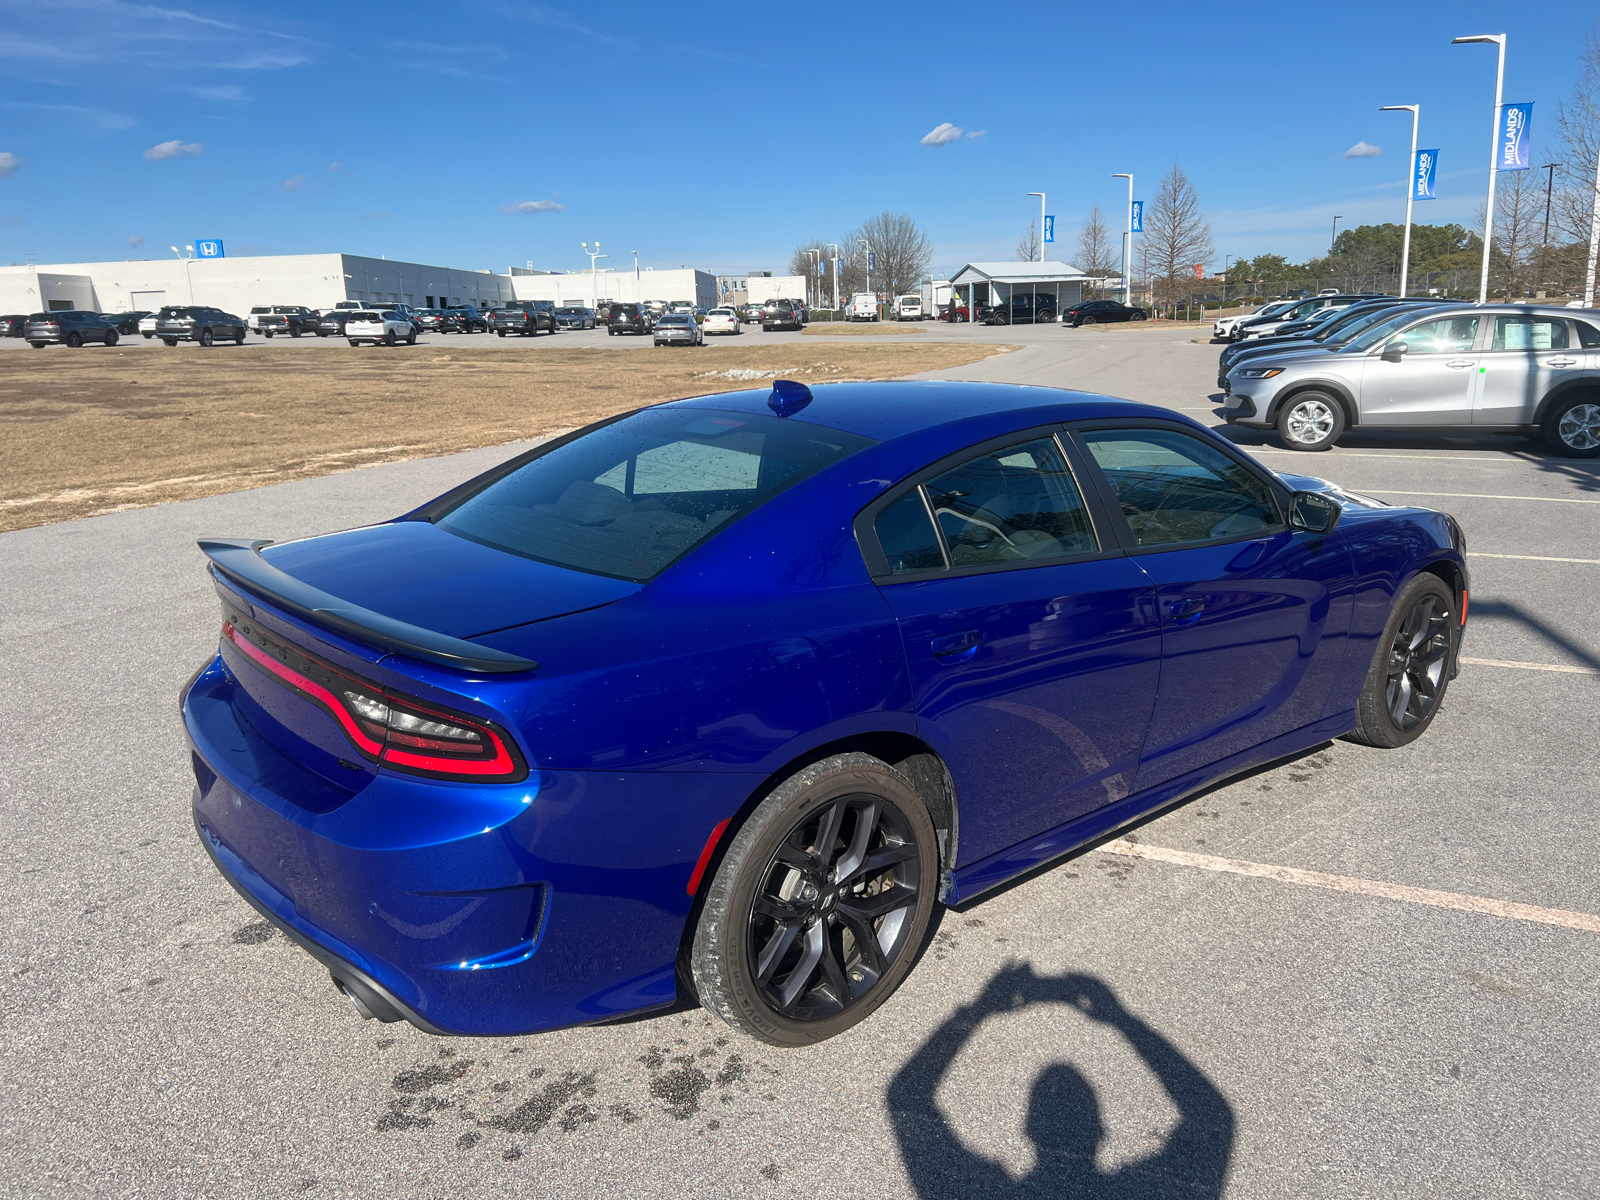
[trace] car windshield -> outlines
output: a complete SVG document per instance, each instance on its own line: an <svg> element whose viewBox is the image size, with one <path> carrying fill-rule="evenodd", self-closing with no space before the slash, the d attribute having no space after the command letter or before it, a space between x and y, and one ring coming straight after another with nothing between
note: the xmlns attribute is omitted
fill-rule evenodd
<svg viewBox="0 0 1600 1200"><path fill-rule="evenodd" d="M1347 342L1344 348L1345 352L1362 353L1386 339L1388 335L1401 326L1416 318L1417 314L1415 310L1407 309L1389 316L1366 329L1363 333Z"/></svg>
<svg viewBox="0 0 1600 1200"><path fill-rule="evenodd" d="M476 542L562 567L641 582L650 579L702 541L795 483L872 444L869 439L818 426L765 415L706 409L669 407L649 409L615 421L541 456L462 501L435 521L442 529Z"/></svg>
<svg viewBox="0 0 1600 1200"><path fill-rule="evenodd" d="M580 315L582 310L575 307L563 307L557 310L558 315L565 315L569 316Z"/></svg>
<svg viewBox="0 0 1600 1200"><path fill-rule="evenodd" d="M1415 306L1385 307L1349 313L1327 326L1318 329L1316 336L1320 340L1348 341L1374 324L1397 314L1418 311Z"/></svg>
<svg viewBox="0 0 1600 1200"><path fill-rule="evenodd" d="M384 315L375 311L356 311L349 313L348 320L355 321L381 321Z"/></svg>

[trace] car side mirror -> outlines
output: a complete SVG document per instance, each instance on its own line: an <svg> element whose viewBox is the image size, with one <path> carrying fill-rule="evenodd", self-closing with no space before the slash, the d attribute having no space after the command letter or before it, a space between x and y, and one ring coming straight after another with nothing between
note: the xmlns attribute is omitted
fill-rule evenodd
<svg viewBox="0 0 1600 1200"><path fill-rule="evenodd" d="M1296 491L1290 496L1289 515L1289 524L1291 528L1315 534L1325 534L1331 532L1342 514L1342 507L1335 501L1323 493L1308 491Z"/></svg>
<svg viewBox="0 0 1600 1200"><path fill-rule="evenodd" d="M1404 340L1394 339L1384 345L1381 356L1384 361L1396 363L1400 362L1408 350L1408 345Z"/></svg>

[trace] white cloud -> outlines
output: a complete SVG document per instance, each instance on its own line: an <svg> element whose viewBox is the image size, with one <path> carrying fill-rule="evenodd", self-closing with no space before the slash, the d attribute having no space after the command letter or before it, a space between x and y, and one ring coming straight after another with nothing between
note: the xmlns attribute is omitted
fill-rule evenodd
<svg viewBox="0 0 1600 1200"><path fill-rule="evenodd" d="M961 128L946 122L938 125L921 139L921 144L931 146L942 146L960 138L963 132Z"/></svg>
<svg viewBox="0 0 1600 1200"><path fill-rule="evenodd" d="M282 190L290 192L297 192L301 190L306 181L306 177L303 173L289 178L281 186Z"/></svg>
<svg viewBox="0 0 1600 1200"><path fill-rule="evenodd" d="M245 98L245 90L241 86L222 86L193 87L187 90L193 95L202 99L225 101L241 100Z"/></svg>
<svg viewBox="0 0 1600 1200"><path fill-rule="evenodd" d="M978 129L980 130L969 131L964 135L969 139L973 139L980 138L986 135L987 129Z"/></svg>
<svg viewBox="0 0 1600 1200"><path fill-rule="evenodd" d="M22 164L22 160L14 154L9 152L0 152L0 178L6 178L15 173Z"/></svg>
<svg viewBox="0 0 1600 1200"><path fill-rule="evenodd" d="M335 161L329 165L329 171L333 173L339 172L341 168L341 162Z"/></svg>
<svg viewBox="0 0 1600 1200"><path fill-rule="evenodd" d="M1344 152L1343 157L1347 159L1356 158L1370 158L1379 156L1382 152L1380 147L1363 141L1357 143Z"/></svg>
<svg viewBox="0 0 1600 1200"><path fill-rule="evenodd" d="M145 244L146 240L145 235L134 235L127 238L125 244L126 248L131 250L140 248Z"/></svg>
<svg viewBox="0 0 1600 1200"><path fill-rule="evenodd" d="M536 201L521 200L513 204L500 206L500 210L503 214L512 215L564 211L564 206L553 200L555 199Z"/></svg>
<svg viewBox="0 0 1600 1200"><path fill-rule="evenodd" d="M186 156L197 157L203 153L204 147L202 143L186 144L177 139L160 143L144 151L144 158L152 162Z"/></svg>

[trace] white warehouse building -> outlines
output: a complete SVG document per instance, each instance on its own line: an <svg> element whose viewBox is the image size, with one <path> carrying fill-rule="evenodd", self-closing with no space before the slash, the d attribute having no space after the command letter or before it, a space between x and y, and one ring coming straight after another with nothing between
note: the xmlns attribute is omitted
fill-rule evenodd
<svg viewBox="0 0 1600 1200"><path fill-rule="evenodd" d="M699 308L714 308L718 301L717 277L708 272L690 268L662 270L643 269L638 273L609 271L537 274L516 271L511 278L518 300L547 300L562 306L594 306L599 301L634 302L653 300L668 302L688 302Z"/></svg>
<svg viewBox="0 0 1600 1200"><path fill-rule="evenodd" d="M81 309L109 313L157 309L166 304L206 304L243 316L255 305L280 304L325 308L347 300L363 303L404 303L420 308L464 305L483 308L519 298L509 275L338 253L323 254L146 260L0 267L0 313L27 313L57 309Z"/></svg>

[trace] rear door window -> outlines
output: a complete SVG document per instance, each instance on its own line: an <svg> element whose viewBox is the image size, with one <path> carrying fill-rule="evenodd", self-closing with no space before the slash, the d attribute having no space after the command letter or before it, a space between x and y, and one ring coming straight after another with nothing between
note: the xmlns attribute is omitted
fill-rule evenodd
<svg viewBox="0 0 1600 1200"><path fill-rule="evenodd" d="M1509 315L1496 317L1492 351L1564 350L1568 348L1567 322L1563 319L1536 315Z"/></svg>

